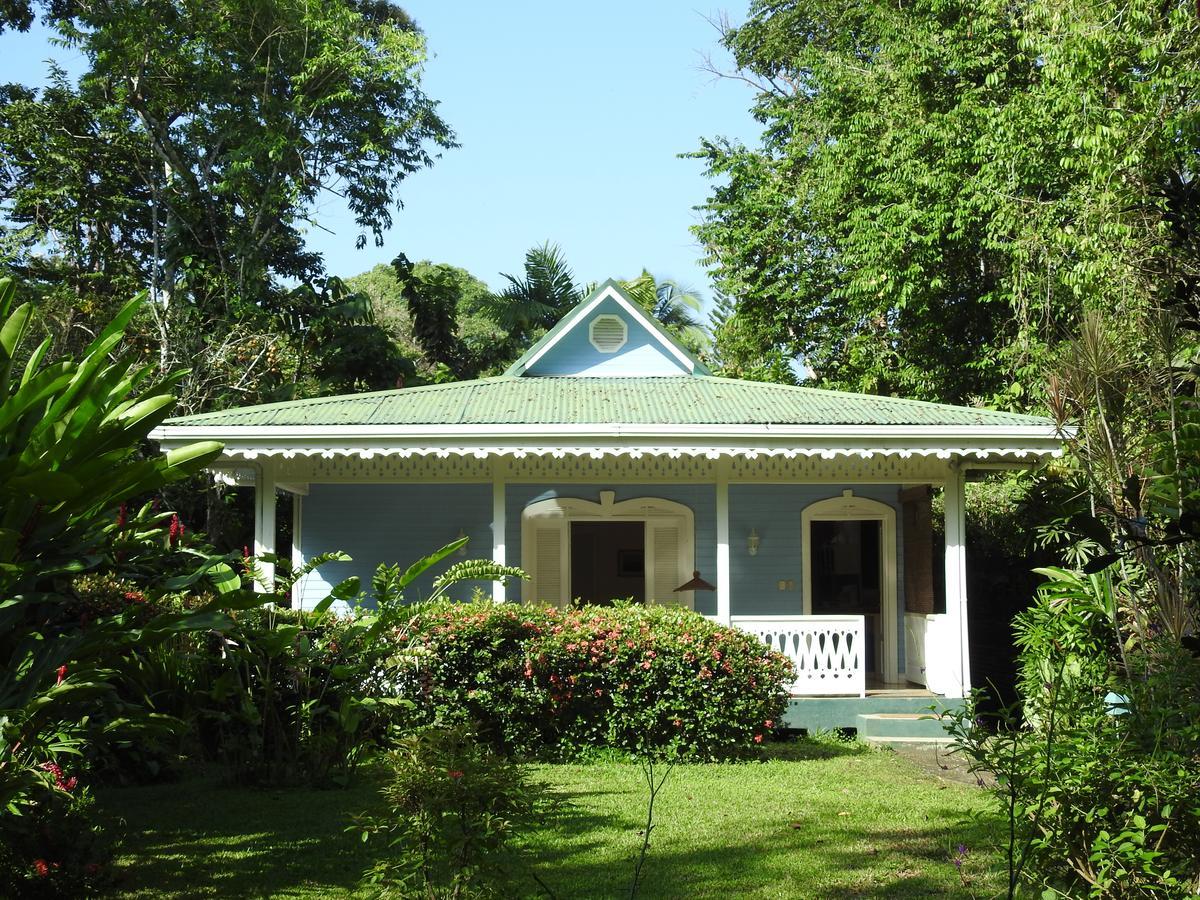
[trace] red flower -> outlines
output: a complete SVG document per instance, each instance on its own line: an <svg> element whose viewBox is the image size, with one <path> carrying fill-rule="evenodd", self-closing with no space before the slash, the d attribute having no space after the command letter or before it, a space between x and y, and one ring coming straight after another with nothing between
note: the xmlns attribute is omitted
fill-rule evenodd
<svg viewBox="0 0 1200 900"><path fill-rule="evenodd" d="M168 534L169 544L172 548L176 547L183 535L184 530L181 522L177 514L173 514L170 522Z"/></svg>
<svg viewBox="0 0 1200 900"><path fill-rule="evenodd" d="M119 507L117 522L118 528L124 528L127 522L127 503L121 503Z"/></svg>
<svg viewBox="0 0 1200 900"><path fill-rule="evenodd" d="M754 742L761 744L763 740L763 735L760 733L754 735Z"/></svg>
<svg viewBox="0 0 1200 900"><path fill-rule="evenodd" d="M774 727L774 721L769 719L764 722L764 728L770 729Z"/></svg>
<svg viewBox="0 0 1200 900"><path fill-rule="evenodd" d="M57 678L56 685L61 684L65 678L68 670L66 664L59 666L56 671Z"/></svg>
<svg viewBox="0 0 1200 900"><path fill-rule="evenodd" d="M50 872L50 868L47 862L43 859L38 859L34 860L33 865L34 870L37 876L44 878L48 876Z"/></svg>
<svg viewBox="0 0 1200 900"><path fill-rule="evenodd" d="M146 600L145 596L141 592L135 591L129 591L124 594L125 599L130 602L144 603Z"/></svg>
<svg viewBox="0 0 1200 900"><path fill-rule="evenodd" d="M460 779L464 776L464 772L459 770L450 770L447 774L451 779L456 781Z"/></svg>
<svg viewBox="0 0 1200 900"><path fill-rule="evenodd" d="M243 545L243 559L245 560L250 558L250 553L248 545Z"/></svg>

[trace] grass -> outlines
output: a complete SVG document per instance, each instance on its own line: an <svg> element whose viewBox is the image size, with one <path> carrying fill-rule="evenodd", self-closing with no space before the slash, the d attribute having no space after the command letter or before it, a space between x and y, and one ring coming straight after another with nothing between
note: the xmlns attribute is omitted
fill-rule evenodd
<svg viewBox="0 0 1200 900"><path fill-rule="evenodd" d="M984 794L973 787L933 779L902 758L851 743L804 741L775 747L763 763L677 766L662 791L640 897L744 897L749 898L991 896L1003 886L997 824ZM117 860L120 896L355 897L357 878L370 861L370 849L344 830L352 814L374 805L377 781L369 777L348 791L247 791L204 780L175 785L108 790L99 799L108 816L124 821L126 837ZM539 765L537 775L566 799L562 812L528 840L527 849L541 878L561 897L626 897L644 822L645 786L639 766L627 762ZM961 879L952 861L959 843L970 848Z"/></svg>

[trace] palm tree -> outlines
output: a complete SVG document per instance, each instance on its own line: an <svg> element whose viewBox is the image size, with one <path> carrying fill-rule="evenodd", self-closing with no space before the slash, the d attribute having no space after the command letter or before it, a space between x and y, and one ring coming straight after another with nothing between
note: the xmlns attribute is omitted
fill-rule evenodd
<svg viewBox="0 0 1200 900"><path fill-rule="evenodd" d="M621 286L630 297L650 313L693 353L701 354L709 348L710 338L696 314L701 310L702 302L697 292L670 279L658 281L645 268L638 277L620 282Z"/></svg>
<svg viewBox="0 0 1200 900"><path fill-rule="evenodd" d="M508 330L515 340L526 341L537 331L548 329L585 297L559 247L549 241L526 252L523 278L501 272L509 285L494 298L491 311L495 319Z"/></svg>

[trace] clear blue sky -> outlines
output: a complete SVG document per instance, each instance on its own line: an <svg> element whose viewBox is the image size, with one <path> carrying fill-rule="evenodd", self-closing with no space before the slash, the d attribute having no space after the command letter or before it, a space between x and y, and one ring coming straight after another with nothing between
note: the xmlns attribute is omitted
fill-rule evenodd
<svg viewBox="0 0 1200 900"><path fill-rule="evenodd" d="M717 79L700 69L704 52L725 69L730 64L709 21L719 10L676 0L612 0L604 5L525 0L505 4L411 0L401 3L423 27L431 49L424 84L463 145L405 182L399 194L404 203L383 248L354 249L355 227L335 200L322 206L317 221L335 234L311 231L310 243L324 253L329 271L345 277L389 260L398 253L463 266L495 288L502 285L501 271L519 274L525 250L547 239L560 244L581 282L636 275L643 267L710 293L699 249L689 230L710 187L699 162L676 157L697 147L701 137L724 135L755 144L759 129L748 112L754 95L743 83ZM45 31L0 35L0 81L41 82L48 57L77 72L80 60L48 43ZM747 0L736 0L723 8L735 23L744 19Z"/></svg>

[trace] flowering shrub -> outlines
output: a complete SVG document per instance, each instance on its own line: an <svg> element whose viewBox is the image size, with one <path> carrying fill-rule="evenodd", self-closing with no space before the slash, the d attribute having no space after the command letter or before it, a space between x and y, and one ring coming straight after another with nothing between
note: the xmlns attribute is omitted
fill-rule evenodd
<svg viewBox="0 0 1200 900"><path fill-rule="evenodd" d="M787 699L781 685L791 678L791 663L746 633L717 625L686 609L659 607L621 606L572 610L480 603L427 606L416 610L412 631L431 656L411 691L426 722L474 722L486 738L509 752L574 756L587 748L602 747L703 759L734 757L753 749L782 717Z"/></svg>

